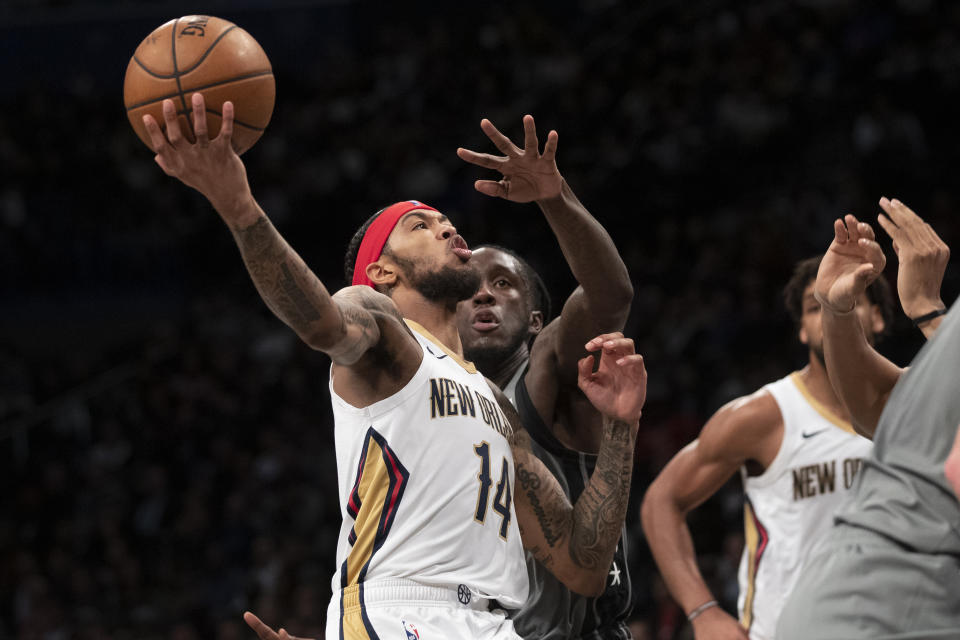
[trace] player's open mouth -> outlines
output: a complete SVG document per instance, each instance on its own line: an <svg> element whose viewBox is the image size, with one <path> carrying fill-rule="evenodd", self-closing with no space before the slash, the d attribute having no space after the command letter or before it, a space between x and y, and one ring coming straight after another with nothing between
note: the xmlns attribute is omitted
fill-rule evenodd
<svg viewBox="0 0 960 640"><path fill-rule="evenodd" d="M468 247L464 239L459 235L455 235L451 240L451 251L463 261L467 261L472 256L472 251Z"/></svg>
<svg viewBox="0 0 960 640"><path fill-rule="evenodd" d="M489 332L498 328L500 323L496 315L492 311L486 310L480 310L474 314L473 318L472 327L475 331L482 332Z"/></svg>

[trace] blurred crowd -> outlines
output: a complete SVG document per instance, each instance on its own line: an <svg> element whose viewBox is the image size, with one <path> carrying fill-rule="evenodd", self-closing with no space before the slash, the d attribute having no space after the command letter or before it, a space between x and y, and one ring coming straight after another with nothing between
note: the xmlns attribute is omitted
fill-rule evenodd
<svg viewBox="0 0 960 640"><path fill-rule="evenodd" d="M255 195L279 228L332 290L342 285L342 255L351 234L372 212L398 199L419 198L448 213L469 243L492 242L518 250L543 274L557 304L576 286L536 207L486 199L471 188L480 173L455 157L457 146L494 152L477 125L486 116L516 139L524 112L535 115L540 131L559 130L558 165L578 195L615 238L631 273L637 295L626 331L636 341L651 374L628 524L637 638L680 639L690 632L659 579L640 531L637 509L645 485L721 404L805 364L779 293L796 261L827 248L833 218L848 211L873 220L881 194L904 199L956 247L957 105L960 101L960 6L946 1L667 1L566 0L547 3L461 3L251 2L219 13L249 30L269 52L277 81L277 109L263 138L244 158ZM339 521L326 358L302 346L261 304L221 223L202 197L162 174L125 119L121 97L123 70L135 46L155 26L190 10L174 2L145 2L113 10L108 3L34 1L7 6L0 27L5 82L0 92L0 479L7 491L0 526L0 639L252 638L239 616L247 608L301 636L321 636ZM729 611L736 607L736 567L742 542L742 499L736 480L692 516L691 525L705 574ZM880 351L905 365L921 340L902 317ZM950 304L960 286L948 269L944 299ZM887 243L891 282L897 264Z"/></svg>

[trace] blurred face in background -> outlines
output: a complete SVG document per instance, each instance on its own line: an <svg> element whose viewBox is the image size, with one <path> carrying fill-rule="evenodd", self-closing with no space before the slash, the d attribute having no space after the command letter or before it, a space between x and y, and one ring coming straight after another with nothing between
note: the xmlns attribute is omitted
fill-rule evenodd
<svg viewBox="0 0 960 640"><path fill-rule="evenodd" d="M802 311L799 335L800 342L805 344L825 367L825 358L823 348L822 310L820 304L814 295L814 280L811 280L805 288L802 298ZM872 303L865 292L860 295L854 312L857 316L869 344L874 344L876 335L883 332L885 325L881 311L878 305Z"/></svg>

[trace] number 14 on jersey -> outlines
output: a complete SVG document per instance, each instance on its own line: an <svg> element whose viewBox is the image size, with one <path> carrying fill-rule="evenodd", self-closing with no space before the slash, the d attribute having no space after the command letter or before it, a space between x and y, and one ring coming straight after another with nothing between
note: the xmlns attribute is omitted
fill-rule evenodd
<svg viewBox="0 0 960 640"><path fill-rule="evenodd" d="M492 478L490 472L490 446L488 442L484 441L474 446L475 453L481 460L481 469L477 477L480 484L475 515L475 521L484 525L487 512L489 497L489 493L492 483ZM501 476L498 484L492 507L493 511L501 517L499 536L506 541L511 519L511 513L510 509L512 497L508 471L508 460L503 456L501 470Z"/></svg>

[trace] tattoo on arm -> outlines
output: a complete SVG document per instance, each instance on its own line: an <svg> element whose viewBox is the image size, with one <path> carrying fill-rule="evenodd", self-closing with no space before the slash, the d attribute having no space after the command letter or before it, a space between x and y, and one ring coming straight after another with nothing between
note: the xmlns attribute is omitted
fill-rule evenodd
<svg viewBox="0 0 960 640"><path fill-rule="evenodd" d="M628 502L633 464L632 427L624 421L604 419L604 436L591 480L574 507L570 546L570 556L578 566L588 569L596 569L609 564L621 532Z"/></svg>
<svg viewBox="0 0 960 640"><path fill-rule="evenodd" d="M319 311L311 302L308 298L303 289L299 287L291 272L287 263L281 263L280 267L281 271L279 282L282 289L306 322L310 322L321 319L321 315Z"/></svg>
<svg viewBox="0 0 960 640"><path fill-rule="evenodd" d="M328 292L320 281L285 241L266 217L262 217L255 224L243 229L233 229L233 234L249 273L259 293L271 311L302 336L310 334L313 324L324 319L325 315L333 311L334 306Z"/></svg>
<svg viewBox="0 0 960 640"><path fill-rule="evenodd" d="M522 464L516 468L516 476L521 488L526 494L533 512L536 517L547 544L552 548L562 539L562 529L558 528L548 515L547 510L541 502L540 498L541 482L540 478L535 471L528 469Z"/></svg>
<svg viewBox="0 0 960 640"><path fill-rule="evenodd" d="M340 313L341 332L346 338L339 343L328 352L334 362L341 364L350 364L355 362L374 344L379 340L380 330L372 313L365 309L354 304L348 303L337 305Z"/></svg>
<svg viewBox="0 0 960 640"><path fill-rule="evenodd" d="M558 557L568 556L576 570L605 571L611 561L620 537L628 502L633 460L633 429L626 422L604 419L604 436L594 472L586 488L572 507L559 485L545 466L533 457L528 434L522 430L510 438L515 454L517 493L522 495L528 504L545 543L528 548L547 569L553 570ZM558 556L556 550L565 547L567 551Z"/></svg>
<svg viewBox="0 0 960 640"><path fill-rule="evenodd" d="M573 507L553 475L534 454L529 434L523 429L515 410L505 399L501 406L514 428L508 439L514 454L516 495L524 498L542 536L543 543L527 547L537 559L552 571L560 558L567 554L576 568L591 571L606 571L613 557L621 532L628 503L633 464L634 428L627 422L604 418L604 434L594 471L586 488ZM566 554L562 551L564 544L568 549Z"/></svg>

